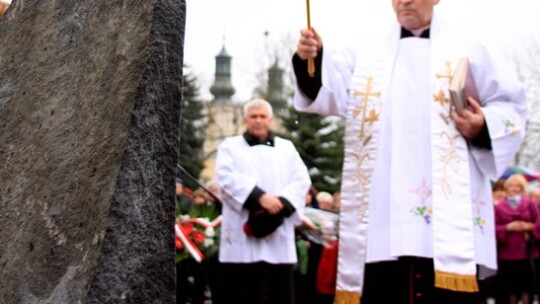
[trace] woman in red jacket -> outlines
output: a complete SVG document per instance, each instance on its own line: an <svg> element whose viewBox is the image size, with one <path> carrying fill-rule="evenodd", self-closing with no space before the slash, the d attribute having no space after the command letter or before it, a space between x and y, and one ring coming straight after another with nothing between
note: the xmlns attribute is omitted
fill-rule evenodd
<svg viewBox="0 0 540 304"><path fill-rule="evenodd" d="M539 250L533 245L534 239L540 239L540 224L538 220L540 213L536 204L526 196L527 182L523 175L516 174L509 177L504 184L507 195L495 207L497 241L499 264L499 273L504 294L504 302L512 304L517 303L520 298L523 304L531 304L535 289L534 282L535 275L533 259L540 256Z"/></svg>

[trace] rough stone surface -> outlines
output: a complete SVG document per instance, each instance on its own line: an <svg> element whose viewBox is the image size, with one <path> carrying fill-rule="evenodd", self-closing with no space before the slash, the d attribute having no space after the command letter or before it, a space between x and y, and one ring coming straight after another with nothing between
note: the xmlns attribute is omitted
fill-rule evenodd
<svg viewBox="0 0 540 304"><path fill-rule="evenodd" d="M128 1L122 0L60 1L15 0L0 23L0 245L0 303L174 303L174 182L178 135L178 117L180 108L185 7L185 0L169 1Z"/></svg>

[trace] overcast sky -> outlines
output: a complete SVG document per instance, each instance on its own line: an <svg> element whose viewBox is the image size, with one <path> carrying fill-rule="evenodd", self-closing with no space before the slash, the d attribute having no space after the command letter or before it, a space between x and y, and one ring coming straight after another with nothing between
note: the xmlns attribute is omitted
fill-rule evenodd
<svg viewBox="0 0 540 304"><path fill-rule="evenodd" d="M306 0L187 0L187 6L184 60L198 79L201 87L201 96L206 99L212 99L208 90L212 83L215 66L215 57L221 49L224 41L227 51L233 58L233 85L236 89L235 100L244 101L250 98L252 91L258 83L256 76L269 64L268 53L265 49L275 50L279 49L284 53L292 51L300 29L306 26ZM540 0L442 0L436 9L459 26L468 27L474 33L492 47L496 55L509 61L510 55L528 45L533 39L540 40ZM343 45L360 33L368 31L377 31L379 22L387 22L394 17L390 0L311 0L311 22L321 35L327 47Z"/></svg>

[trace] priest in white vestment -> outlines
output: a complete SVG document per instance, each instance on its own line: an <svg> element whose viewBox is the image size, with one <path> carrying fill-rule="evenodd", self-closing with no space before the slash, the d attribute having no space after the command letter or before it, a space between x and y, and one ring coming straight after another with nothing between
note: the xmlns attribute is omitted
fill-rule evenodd
<svg viewBox="0 0 540 304"><path fill-rule="evenodd" d="M294 104L298 110L327 115L339 115L346 118L345 153L341 194L340 241L336 303L344 304L399 303L478 303L478 278L493 274L497 269L493 206L489 179L496 180L513 158L524 136L526 107L524 89L514 75L495 62L485 47L465 39L461 33L454 33L433 11L439 0L391 0L397 19L384 38L366 41L335 55L322 46L322 40L313 29L302 29L293 61L296 85ZM469 107L460 114L450 109L449 85L458 60L465 57L469 60L480 100L468 99ZM308 74L308 60L314 60L315 72L313 77Z"/></svg>
<svg viewBox="0 0 540 304"><path fill-rule="evenodd" d="M244 134L228 138L218 147L216 166L217 181L223 203L219 259L221 263L220 270L221 303L259 304L294 304L294 265L297 261L294 230L295 225L301 224L305 201L311 182L307 169L291 141L273 135L269 128L273 120L271 104L263 100L255 99L244 105L244 118L247 130Z"/></svg>

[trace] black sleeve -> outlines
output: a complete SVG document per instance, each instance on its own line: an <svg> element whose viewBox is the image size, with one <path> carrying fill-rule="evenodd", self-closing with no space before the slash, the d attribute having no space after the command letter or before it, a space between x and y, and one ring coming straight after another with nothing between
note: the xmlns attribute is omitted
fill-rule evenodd
<svg viewBox="0 0 540 304"><path fill-rule="evenodd" d="M261 209L261 207L259 203L259 198L266 193L256 185L246 200L243 205L243 208L247 209L252 212L254 212L260 209Z"/></svg>
<svg viewBox="0 0 540 304"><path fill-rule="evenodd" d="M490 150L492 149L491 140L488 127L487 128L487 124L484 119L484 124L482 129L480 133L474 138L470 141L472 145L478 148L481 148Z"/></svg>
<svg viewBox="0 0 540 304"><path fill-rule="evenodd" d="M294 54L293 59L293 67L297 82L300 89L310 100L315 100L322 85L322 76L321 72L322 66L322 59L323 49L321 48L318 56L314 59L315 67L315 73L314 77L310 77L307 70L307 60L303 60L296 54Z"/></svg>
<svg viewBox="0 0 540 304"><path fill-rule="evenodd" d="M282 197L278 197L278 198L284 207L279 213L271 215L263 208L259 204L255 204L251 198L263 193L261 189L255 187L250 196L244 205L244 208L248 208L249 212L248 220L244 226L244 232L250 236L253 236L257 238L261 238L265 237L276 230L284 222L284 218L288 217L296 211L294 207L288 200Z"/></svg>
<svg viewBox="0 0 540 304"><path fill-rule="evenodd" d="M292 215L296 210L294 207L286 198L282 197L278 197L278 198L283 205L285 207L280 211L279 215L286 217L288 217Z"/></svg>

